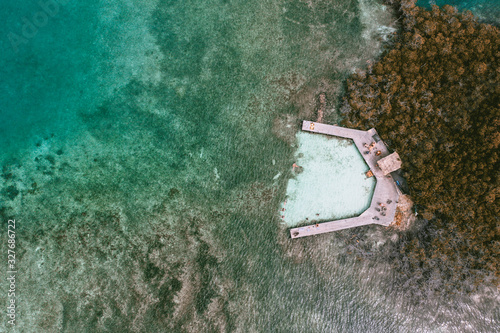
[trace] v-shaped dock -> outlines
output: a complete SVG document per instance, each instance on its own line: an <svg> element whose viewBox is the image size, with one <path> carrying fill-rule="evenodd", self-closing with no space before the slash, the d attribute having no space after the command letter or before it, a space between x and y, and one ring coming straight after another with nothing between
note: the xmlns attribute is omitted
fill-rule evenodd
<svg viewBox="0 0 500 333"><path fill-rule="evenodd" d="M387 226L393 221L396 211L397 202L400 193L390 173L381 169L377 163L391 154L386 146L373 128L367 131L358 130L308 121L303 121L302 130L310 132L334 136L343 138L352 139L376 179L376 184L370 206L363 213L356 217L320 223L312 225L294 228L290 229L291 238L296 238L319 234L371 224L378 224ZM397 161L401 161L396 156Z"/></svg>

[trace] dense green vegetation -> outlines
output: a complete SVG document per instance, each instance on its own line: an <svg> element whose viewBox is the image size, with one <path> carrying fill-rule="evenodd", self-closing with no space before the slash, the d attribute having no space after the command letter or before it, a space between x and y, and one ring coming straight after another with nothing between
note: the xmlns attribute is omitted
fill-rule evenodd
<svg viewBox="0 0 500 333"><path fill-rule="evenodd" d="M401 31L395 38L393 48L365 72L358 72L347 81L347 93L343 109L346 126L365 129L375 127L391 148L396 149L403 160L403 167L419 212L427 230L422 230L426 237L409 237L401 243L400 254L406 260L395 260L398 269L407 276L418 277L418 283L432 280L437 274L451 287L459 281L467 280L473 285L492 278L498 283L500 276L499 172L500 118L500 67L500 33L497 27L478 23L470 12L460 13L450 6L428 10L414 6L414 1L403 0L399 5L403 21ZM434 286L440 289L447 285Z"/></svg>

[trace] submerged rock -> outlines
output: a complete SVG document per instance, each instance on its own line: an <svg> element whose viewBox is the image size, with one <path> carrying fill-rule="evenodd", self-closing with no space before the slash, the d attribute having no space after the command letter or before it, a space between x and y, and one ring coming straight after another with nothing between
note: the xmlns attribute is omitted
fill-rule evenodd
<svg viewBox="0 0 500 333"><path fill-rule="evenodd" d="M19 190L15 187L17 186L12 185L10 186L9 186L3 191L5 191L5 195L11 200L13 200L18 196L19 192Z"/></svg>

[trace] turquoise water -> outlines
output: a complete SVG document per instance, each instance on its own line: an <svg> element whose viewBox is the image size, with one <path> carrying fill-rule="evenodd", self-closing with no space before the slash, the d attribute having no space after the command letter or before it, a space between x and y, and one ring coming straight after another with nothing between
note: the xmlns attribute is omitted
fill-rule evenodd
<svg viewBox="0 0 500 333"><path fill-rule="evenodd" d="M456 7L459 11L469 10L480 19L485 22L498 24L500 19L500 0L418 0L416 4L425 8L430 8L432 4L442 6L446 4Z"/></svg>
<svg viewBox="0 0 500 333"><path fill-rule="evenodd" d="M355 230L292 242L275 212L284 198L296 148L295 135L302 119L312 119L318 93L326 92L329 102L325 121L335 121L344 78L381 51L379 26L389 27L395 19L375 1L313 1L309 4L298 0L196 1L63 1L44 10L37 1L22 2L4 1L0 4L1 57L0 126L0 215L3 227L10 217L18 221L18 328L12 331L2 317L1 331L36 332L202 332L206 331L303 332L412 332L465 325L487 329L487 320L497 320L490 304L456 299L458 305L451 314L446 301L431 298L421 305L400 301L398 288L381 288L390 271L381 261L362 262L356 257L372 245L398 238L393 232L370 227L364 231L367 248L359 247ZM6 304L6 282L2 278L0 300ZM440 309L437 313L424 311L431 304ZM6 232L1 232L2 252L6 243Z"/></svg>

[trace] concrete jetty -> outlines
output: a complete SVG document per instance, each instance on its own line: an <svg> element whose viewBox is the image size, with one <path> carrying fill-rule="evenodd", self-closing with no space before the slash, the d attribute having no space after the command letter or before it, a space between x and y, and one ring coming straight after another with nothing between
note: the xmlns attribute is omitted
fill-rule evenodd
<svg viewBox="0 0 500 333"><path fill-rule="evenodd" d="M382 159L390 155L388 148L379 137L375 129L364 131L337 126L308 121L303 121L302 130L314 133L329 135L343 138L352 139L376 179L376 185L371 202L370 207L358 216L350 218L321 223L300 227L290 229L291 238L298 238L371 224L378 224L387 226L393 221L396 211L397 203L400 193L391 175L389 174L384 175L384 171L378 166L377 162Z"/></svg>

